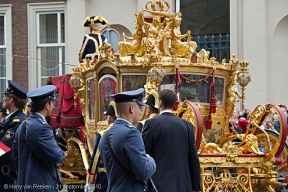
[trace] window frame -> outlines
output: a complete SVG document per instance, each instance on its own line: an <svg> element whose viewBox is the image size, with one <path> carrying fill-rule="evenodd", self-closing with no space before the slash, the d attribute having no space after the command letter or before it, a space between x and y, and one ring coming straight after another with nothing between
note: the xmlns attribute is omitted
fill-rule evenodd
<svg viewBox="0 0 288 192"><path fill-rule="evenodd" d="M28 3L27 6L28 15L27 13L28 27L28 54L30 58L37 58L38 55L41 55L41 50L38 48L45 47L65 47L65 43L59 43L40 44L39 37L39 24L38 26L40 14L50 14L57 13L57 15L64 13L65 17L65 4L62 2L52 2L50 3ZM34 59L28 59L28 88L33 89L39 87L41 84L41 78L46 76L41 76L41 60L40 62ZM62 59L62 52L59 48L59 62L63 62ZM62 37L60 31L61 27L59 25L58 32L58 38ZM60 21L61 16L57 16L57 22L61 22ZM59 67L59 74L61 74L63 67ZM61 38L57 41L61 42ZM65 19L64 17L64 21L66 21Z"/></svg>
<svg viewBox="0 0 288 192"><path fill-rule="evenodd" d="M4 66L0 66L0 68L4 68L4 67L5 65L6 73L5 77L0 77L1 80L5 79L3 80L7 81L9 79L13 79L13 71L12 73L13 68L13 64L12 45L12 5L10 4L3 4L1 5L0 6L0 15L3 15L4 17L4 33L5 43L4 45L0 45L0 48L5 48L6 50L6 64L4 64ZM2 102L2 94L0 97L0 98ZM5 90L0 90L1 92Z"/></svg>

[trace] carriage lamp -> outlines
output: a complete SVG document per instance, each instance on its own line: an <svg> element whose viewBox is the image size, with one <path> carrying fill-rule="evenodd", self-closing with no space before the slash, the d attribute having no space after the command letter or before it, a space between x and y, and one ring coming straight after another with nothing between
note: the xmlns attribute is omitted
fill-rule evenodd
<svg viewBox="0 0 288 192"><path fill-rule="evenodd" d="M154 67L150 69L148 73L148 75L149 79L150 79L155 82L157 86L159 86L166 73L163 68L159 67L161 68L157 67Z"/></svg>
<svg viewBox="0 0 288 192"><path fill-rule="evenodd" d="M242 91L242 109L244 109L245 105L245 101L244 103L245 97L245 91L246 87L251 81L251 75L248 68L249 63L246 61L242 61L239 63L240 67L237 74L237 81L241 87Z"/></svg>
<svg viewBox="0 0 288 192"><path fill-rule="evenodd" d="M80 75L80 68L74 67L73 69L73 73L71 77L69 82L72 88L73 88L74 94L74 107L76 110L77 106L77 98L79 93L78 91L82 86L83 85Z"/></svg>

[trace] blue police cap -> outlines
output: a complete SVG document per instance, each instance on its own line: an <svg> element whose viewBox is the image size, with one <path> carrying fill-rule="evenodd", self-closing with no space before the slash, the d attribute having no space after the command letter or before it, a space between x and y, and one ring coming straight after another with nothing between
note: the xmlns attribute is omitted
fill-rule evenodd
<svg viewBox="0 0 288 192"><path fill-rule="evenodd" d="M27 93L27 97L31 99L33 103L34 100L35 101L56 100L56 98L54 96L54 92L56 88L56 86L52 85L47 85L40 87L30 91Z"/></svg>
<svg viewBox="0 0 288 192"><path fill-rule="evenodd" d="M114 98L116 103L131 102L136 102L140 105L143 106L147 105L142 101L144 89L143 88L139 88L139 89L133 91L129 91L123 92L117 94L111 95L111 98Z"/></svg>
<svg viewBox="0 0 288 192"><path fill-rule="evenodd" d="M27 90L21 86L17 83L11 80L8 80L8 86L6 90L6 91L3 92L3 94L11 94L16 96L22 99L26 99L27 98L26 93L27 95Z"/></svg>

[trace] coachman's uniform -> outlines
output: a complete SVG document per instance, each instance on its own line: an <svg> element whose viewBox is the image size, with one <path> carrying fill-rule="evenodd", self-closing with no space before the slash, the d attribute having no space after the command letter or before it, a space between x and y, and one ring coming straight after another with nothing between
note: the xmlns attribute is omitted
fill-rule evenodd
<svg viewBox="0 0 288 192"><path fill-rule="evenodd" d="M103 42L106 42L107 44L107 40L106 37L99 32L97 33L93 33L93 31L89 34L85 35L83 41L79 55L79 60L81 60L81 61L86 58L92 59L93 56L96 56L97 59L97 55L100 53L99 48L100 47L102 46ZM93 25L99 23L97 24L102 24L98 26L107 24L109 28L109 24L103 17L99 16L92 16L86 18L83 24L84 27L88 27L92 24Z"/></svg>
<svg viewBox="0 0 288 192"><path fill-rule="evenodd" d="M53 177L60 179L57 168L57 163L62 163L65 157L64 153L59 146L58 146L54 137L52 128L46 121L44 116L34 111L19 128L16 135L14 146L14 152L18 157L18 171L17 186L31 186L22 189L18 188L17 191L30 191L57 192L59 188L59 185ZM40 100L47 101L54 99L54 91L56 87L52 85L46 85L28 92L27 95L32 101L32 108L34 103ZM36 189L32 186L45 186L45 187Z"/></svg>
<svg viewBox="0 0 288 192"><path fill-rule="evenodd" d="M110 124L108 128L98 133L97 134L95 141L94 149L92 154L90 158L90 161L88 171L88 183L95 183L94 192L105 192L107 191L108 183L106 171L100 154L99 143L102 136L113 124L114 123ZM115 102L111 101L110 105L105 113L105 115L109 115L113 117L117 118L116 114L116 109Z"/></svg>
<svg viewBox="0 0 288 192"><path fill-rule="evenodd" d="M153 90L148 97L146 102L144 103L147 105L155 109L156 110L158 110L158 101L159 103L158 98L159 96L157 92ZM146 119L141 121L137 124L137 131L138 129L141 134L142 130L142 129L145 123ZM148 118L149 119L157 117L160 114L158 113L151 113Z"/></svg>
<svg viewBox="0 0 288 192"><path fill-rule="evenodd" d="M15 134L19 126L26 118L26 116L21 109L18 109L18 110L6 116L0 123L0 144L3 148L3 146L9 147L10 151L0 156L0 191L13 191L15 190L11 187L7 188L4 188L4 184L12 185L16 179L17 175L17 170L15 162L12 160L14 159L13 155L12 146L15 138ZM5 92L2 93L7 94L11 94L16 96L20 98L21 99L26 99L26 95L27 91L22 87L15 82L8 80L8 87Z"/></svg>

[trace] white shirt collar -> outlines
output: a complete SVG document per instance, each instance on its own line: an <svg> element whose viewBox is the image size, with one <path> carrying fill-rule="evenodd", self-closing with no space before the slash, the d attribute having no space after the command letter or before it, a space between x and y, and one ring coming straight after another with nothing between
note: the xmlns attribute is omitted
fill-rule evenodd
<svg viewBox="0 0 288 192"><path fill-rule="evenodd" d="M164 110L162 111L161 111L159 115L161 115L161 114L166 112L171 113L173 113L172 110Z"/></svg>
<svg viewBox="0 0 288 192"><path fill-rule="evenodd" d="M9 114L5 117L4 118L5 120L9 118L12 114L16 112L15 110L14 112L13 112Z"/></svg>

